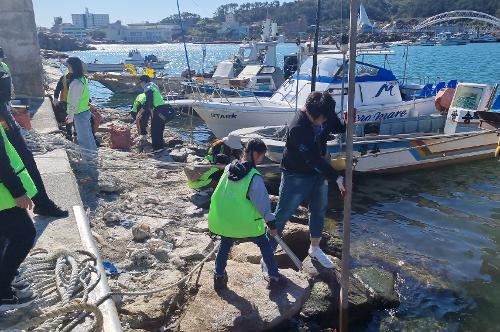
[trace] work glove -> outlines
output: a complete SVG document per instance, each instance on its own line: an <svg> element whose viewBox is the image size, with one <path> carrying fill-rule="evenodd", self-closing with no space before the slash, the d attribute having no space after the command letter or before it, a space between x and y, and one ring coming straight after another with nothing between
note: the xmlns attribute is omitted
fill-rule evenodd
<svg viewBox="0 0 500 332"><path fill-rule="evenodd" d="M346 191L345 186L345 180L343 176L338 176L336 180L337 185L342 196L343 198L344 196Z"/></svg>

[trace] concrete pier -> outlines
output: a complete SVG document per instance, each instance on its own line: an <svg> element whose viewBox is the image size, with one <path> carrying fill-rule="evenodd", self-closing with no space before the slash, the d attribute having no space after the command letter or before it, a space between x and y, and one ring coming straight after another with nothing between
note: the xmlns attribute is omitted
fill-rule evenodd
<svg viewBox="0 0 500 332"><path fill-rule="evenodd" d="M9 66L12 72L14 88L17 98L41 98L44 96L43 81L43 73L37 34L32 1L30 0L2 0L0 3L0 25L1 29L0 38L0 46L3 47L5 55L5 61Z"/></svg>

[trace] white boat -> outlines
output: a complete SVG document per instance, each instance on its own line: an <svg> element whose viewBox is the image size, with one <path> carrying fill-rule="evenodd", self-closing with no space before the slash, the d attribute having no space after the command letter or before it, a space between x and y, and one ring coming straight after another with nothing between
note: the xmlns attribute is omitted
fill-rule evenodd
<svg viewBox="0 0 500 332"><path fill-rule="evenodd" d="M133 50L129 52L128 56L125 60L125 63L140 67L149 67L156 70L160 70L164 69L165 65L171 61L166 60L162 60L158 59L155 55L151 54L143 57L139 50Z"/></svg>
<svg viewBox="0 0 500 332"><path fill-rule="evenodd" d="M89 63L86 64L86 70L88 73L103 72L122 72L124 69L124 64L121 63L117 64L110 64L100 63L96 61Z"/></svg>
<svg viewBox="0 0 500 332"><path fill-rule="evenodd" d="M435 41L428 36L427 35L423 35L417 39L414 44L414 45L419 46L433 46L435 45Z"/></svg>
<svg viewBox="0 0 500 332"><path fill-rule="evenodd" d="M193 108L217 137L225 137L229 132L242 128L269 125L282 125L287 123L293 118L296 107L301 108L310 92L311 81L312 57L308 57L300 69L299 77L296 73L290 78L269 98L250 97L246 98L216 98L209 100L204 100L193 103ZM395 76L389 69L357 61L356 86L356 92L355 106L357 110L357 121L364 122L383 119L397 119L435 113L434 98L430 95L420 96L416 90L411 93L402 90ZM329 51L318 55L317 79L316 90L330 92L339 106L342 93L342 81L347 82L347 69L343 79L342 74L342 55L337 51ZM358 50L358 54L363 56L374 55L392 55L394 51L382 50ZM343 93L348 94L345 87ZM348 62L343 65L347 68ZM298 93L296 100L296 89Z"/></svg>
<svg viewBox="0 0 500 332"><path fill-rule="evenodd" d="M472 43L482 43L497 42L497 40L493 35L489 34L481 34L477 35L471 36L470 41Z"/></svg>
<svg viewBox="0 0 500 332"><path fill-rule="evenodd" d="M467 44L467 40L459 36L454 35L450 32L444 32L439 34L438 33L438 38L439 42L442 46L463 45Z"/></svg>
<svg viewBox="0 0 500 332"><path fill-rule="evenodd" d="M353 155L355 163L354 170L358 172L369 173L378 173L397 172L439 166L471 160L494 157L498 139L500 122L500 113L482 111L488 109L495 91L493 87L483 84L459 83L456 90L450 109L446 115L436 114L403 119L396 121L389 119L363 124L356 123ZM286 128L282 127L267 127L247 128L238 130L232 133L241 136L243 141L253 137L262 137L268 148L268 157L276 162L280 163L285 146L284 140ZM345 148L336 140L328 142L328 151L333 159L342 159ZM484 122L479 118L496 118L496 127Z"/></svg>

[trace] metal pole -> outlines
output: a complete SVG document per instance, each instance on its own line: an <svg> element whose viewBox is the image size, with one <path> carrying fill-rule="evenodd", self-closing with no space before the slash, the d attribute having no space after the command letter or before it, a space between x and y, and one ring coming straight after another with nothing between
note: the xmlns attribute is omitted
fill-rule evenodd
<svg viewBox="0 0 500 332"><path fill-rule="evenodd" d="M192 77L191 76L191 72L188 54L186 44L185 37L185 33L183 27L182 20L179 3L179 0L177 0L177 6L179 19L179 23L181 31L182 39L184 47L186 61L187 63L188 73L188 77L191 82Z"/></svg>
<svg viewBox="0 0 500 332"><path fill-rule="evenodd" d="M316 22L315 30L314 43L313 59L311 77L311 92L315 91L316 82L317 58L318 48L319 38L319 34L320 12L320 0L317 0Z"/></svg>
<svg viewBox="0 0 500 332"><path fill-rule="evenodd" d="M409 48L409 44L408 43L406 44L405 57L404 72L403 79L403 83L405 84L407 83L406 80L407 65L408 53Z"/></svg>
<svg viewBox="0 0 500 332"><path fill-rule="evenodd" d="M298 48L297 53L297 63L296 78L295 82L296 86L295 97L295 112L297 112L298 108L298 93L299 89L298 85L299 83L299 79L301 63L301 50L300 39L298 36L297 40L297 44Z"/></svg>
<svg viewBox="0 0 500 332"><path fill-rule="evenodd" d="M359 0L350 0L350 30L349 53L348 88L348 106L347 125L346 148L346 159L345 182L346 191L344 199L343 241L342 250L341 275L340 314L340 332L348 332L348 299L349 279L350 273L349 269L350 265L350 237L351 215L352 185L353 161L353 139L355 116L354 102L355 98L355 77L356 55L357 31L357 20L360 4Z"/></svg>

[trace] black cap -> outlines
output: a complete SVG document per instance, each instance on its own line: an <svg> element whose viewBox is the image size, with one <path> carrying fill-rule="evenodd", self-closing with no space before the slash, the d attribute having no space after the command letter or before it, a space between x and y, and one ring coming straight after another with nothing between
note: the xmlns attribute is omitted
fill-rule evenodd
<svg viewBox="0 0 500 332"><path fill-rule="evenodd" d="M4 52L2 47L0 47L0 58L4 58Z"/></svg>
<svg viewBox="0 0 500 332"><path fill-rule="evenodd" d="M143 82L147 83L151 82L151 78L147 75L141 75L139 78L139 82Z"/></svg>

